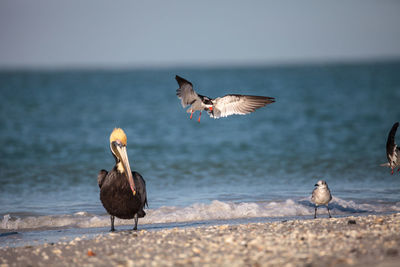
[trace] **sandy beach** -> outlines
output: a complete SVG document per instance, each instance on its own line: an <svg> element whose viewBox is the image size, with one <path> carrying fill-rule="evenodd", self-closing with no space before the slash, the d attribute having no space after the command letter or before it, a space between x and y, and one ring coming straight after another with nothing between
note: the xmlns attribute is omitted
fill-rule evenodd
<svg viewBox="0 0 400 267"><path fill-rule="evenodd" d="M256 223L236 225L224 225L190 228L177 228L152 231L141 230L137 231L125 231L110 233L105 233L90 240L85 240L79 237L69 242L12 248L1 248L0 253L0 266L69 266L73 265L86 266L237 266L373 266L399 266L400 258L400 213L388 215L374 215L355 217L333 218L320 218L313 220L297 220L266 223Z"/></svg>

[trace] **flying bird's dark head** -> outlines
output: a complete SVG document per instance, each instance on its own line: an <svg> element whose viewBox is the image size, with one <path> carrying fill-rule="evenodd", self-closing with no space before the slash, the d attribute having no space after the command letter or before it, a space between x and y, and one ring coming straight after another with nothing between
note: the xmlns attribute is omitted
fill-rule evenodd
<svg viewBox="0 0 400 267"><path fill-rule="evenodd" d="M136 190L131 171L127 154L126 145L127 147L127 138L125 132L120 128L115 128L110 136L110 149L116 160L117 171L122 174L127 178L130 185L132 191L134 196L136 194Z"/></svg>
<svg viewBox="0 0 400 267"><path fill-rule="evenodd" d="M205 96L199 94L199 96L202 102L207 105L213 105L212 101L209 97Z"/></svg>

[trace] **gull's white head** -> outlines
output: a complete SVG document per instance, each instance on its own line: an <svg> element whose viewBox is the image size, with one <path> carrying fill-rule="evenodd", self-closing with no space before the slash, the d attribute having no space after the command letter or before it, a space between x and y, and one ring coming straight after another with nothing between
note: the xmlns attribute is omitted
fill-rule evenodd
<svg viewBox="0 0 400 267"><path fill-rule="evenodd" d="M320 180L314 185L319 188L323 188L328 187L327 183L325 182L327 181L321 180Z"/></svg>

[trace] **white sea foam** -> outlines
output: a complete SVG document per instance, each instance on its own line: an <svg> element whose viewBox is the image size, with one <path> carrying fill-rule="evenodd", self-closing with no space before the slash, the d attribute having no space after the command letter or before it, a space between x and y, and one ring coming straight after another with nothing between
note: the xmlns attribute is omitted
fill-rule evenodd
<svg viewBox="0 0 400 267"><path fill-rule="evenodd" d="M285 202L259 202L243 203L223 202L215 200L208 204L198 203L185 207L177 207L169 206L146 210L147 216L139 220L139 224L170 223L191 222L195 221L214 220L262 217L309 216L314 214L314 207L307 198L296 201L288 198ZM109 226L110 220L108 215L96 215L81 211L71 215L55 215L18 218L14 218L7 213L0 222L0 229L16 230L21 229L54 228L61 228L76 227L80 228L97 227L104 227ZM400 202L388 204L372 204L364 203L358 204L353 201L348 201L334 197L329 205L333 216L336 215L360 213L374 213L395 212L400 211ZM116 225L131 225L134 220L122 220L116 219ZM322 216L327 213L326 208L320 208L317 213Z"/></svg>

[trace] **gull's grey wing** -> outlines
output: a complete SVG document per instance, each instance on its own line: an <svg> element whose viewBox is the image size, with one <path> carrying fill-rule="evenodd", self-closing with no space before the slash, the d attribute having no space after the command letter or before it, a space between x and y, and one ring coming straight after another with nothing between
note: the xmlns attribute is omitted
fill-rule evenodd
<svg viewBox="0 0 400 267"><path fill-rule="evenodd" d="M396 144L395 141L395 137L397 129L399 125L399 122L396 122L392 127L389 133L386 145L387 157L389 162L393 162L396 163L398 159L397 158L397 153L399 149L398 149Z"/></svg>
<svg viewBox="0 0 400 267"><path fill-rule="evenodd" d="M316 192L317 188L314 188L313 192L312 190L311 201L315 203Z"/></svg>
<svg viewBox="0 0 400 267"><path fill-rule="evenodd" d="M236 114L243 115L253 112L257 109L263 107L268 104L275 102L275 99L272 97L256 96L246 95L230 94L223 97L219 97L213 100L213 108L212 112L209 112L210 116L214 118L226 117L230 115Z"/></svg>
<svg viewBox="0 0 400 267"><path fill-rule="evenodd" d="M177 95L180 100L181 98L181 103L183 107L185 107L189 105L191 105L197 100L201 100L197 93L193 90L193 88L192 83L191 83L185 79L177 75L176 76L175 78L179 85L179 87L176 92Z"/></svg>

